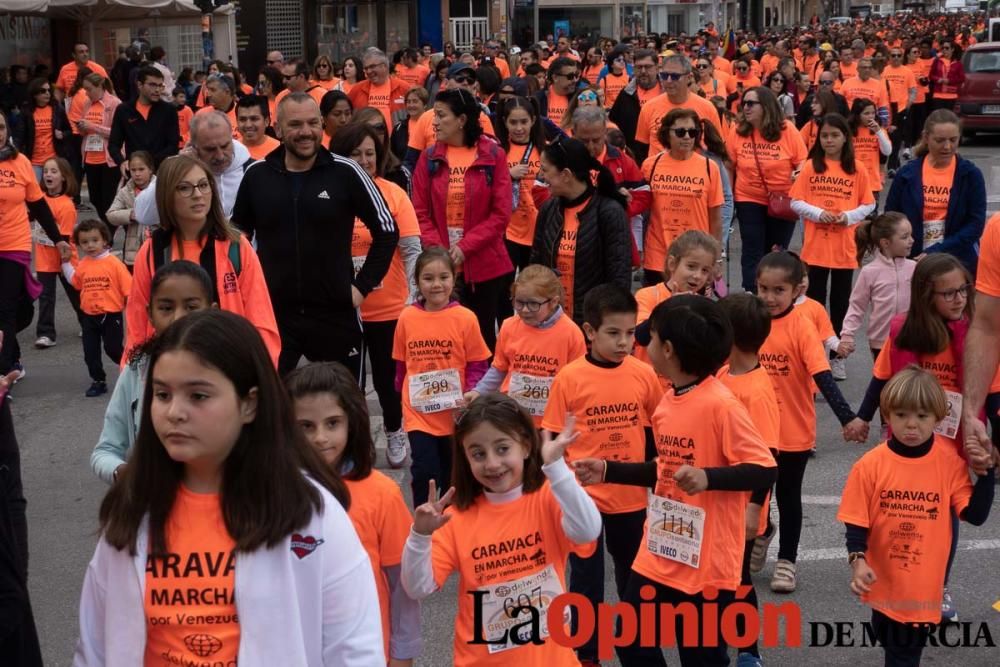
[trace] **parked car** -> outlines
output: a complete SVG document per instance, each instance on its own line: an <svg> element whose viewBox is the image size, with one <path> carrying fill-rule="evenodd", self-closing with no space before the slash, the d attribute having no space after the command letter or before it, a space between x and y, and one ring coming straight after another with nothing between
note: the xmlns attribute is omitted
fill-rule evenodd
<svg viewBox="0 0 1000 667"><path fill-rule="evenodd" d="M964 131L969 135L973 135L978 131L1000 131L1000 43L988 42L974 45L968 48L963 56L962 62L966 76L965 82L961 85L956 102L956 111L962 119Z"/></svg>

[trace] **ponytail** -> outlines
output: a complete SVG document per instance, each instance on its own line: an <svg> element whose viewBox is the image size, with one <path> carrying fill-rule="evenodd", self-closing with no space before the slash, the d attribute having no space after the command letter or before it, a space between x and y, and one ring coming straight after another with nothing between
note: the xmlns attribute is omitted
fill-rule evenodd
<svg viewBox="0 0 1000 667"><path fill-rule="evenodd" d="M858 225L855 231L855 238L858 264L861 265L866 254L871 253L873 254L880 251L880 241L884 239L891 239L900 223L908 220L902 213L890 211L878 216L872 220L867 220Z"/></svg>
<svg viewBox="0 0 1000 667"><path fill-rule="evenodd" d="M626 208L626 199L618 190L618 186L609 170L593 157L582 142L571 138L561 138L550 144L544 150L546 159L559 170L568 169L577 181L584 183L591 188L592 180L592 173L597 172L596 189L597 193L607 198L612 199Z"/></svg>

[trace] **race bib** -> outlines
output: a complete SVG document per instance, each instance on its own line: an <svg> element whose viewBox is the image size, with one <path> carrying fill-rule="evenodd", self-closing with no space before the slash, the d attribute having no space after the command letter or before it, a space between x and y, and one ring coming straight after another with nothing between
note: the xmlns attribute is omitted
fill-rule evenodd
<svg viewBox="0 0 1000 667"><path fill-rule="evenodd" d="M956 438L960 424L962 409L963 398L961 394L956 392L944 390L948 404L948 410L947 414L941 422L935 427L934 432L952 439Z"/></svg>
<svg viewBox="0 0 1000 667"><path fill-rule="evenodd" d="M705 509L667 498L651 495L648 507L648 537L647 548L656 556L681 563L696 568L700 567L700 554L704 533Z"/></svg>
<svg viewBox="0 0 1000 667"><path fill-rule="evenodd" d="M565 591L552 564L542 570L516 580L483 587L477 590L487 593L481 599L483 624L483 633L489 643L488 652L492 654L518 647L531 641L531 626L521 628L518 635L510 636L509 631L513 626L522 625L530 618L528 611L521 608L530 606L537 610L540 621L539 636L545 640L549 635L547 610L557 596ZM563 618L564 623L570 623L569 609L567 606ZM505 636L507 641L499 643Z"/></svg>
<svg viewBox="0 0 1000 667"><path fill-rule="evenodd" d="M104 140L100 135L94 134L88 134L84 140L84 152L104 152Z"/></svg>
<svg viewBox="0 0 1000 667"><path fill-rule="evenodd" d="M411 407L418 412L425 413L434 413L456 408L463 397L460 376L457 369L447 369L418 374L409 376L409 394Z"/></svg>
<svg viewBox="0 0 1000 667"><path fill-rule="evenodd" d="M464 235L464 228L460 227L448 227L448 233L449 247L454 247L463 239Z"/></svg>
<svg viewBox="0 0 1000 667"><path fill-rule="evenodd" d="M360 272L367 258L366 256L353 256L352 260L354 272L354 276L356 279ZM380 289L383 287L383 283L381 281L378 285L372 288L374 290Z"/></svg>
<svg viewBox="0 0 1000 667"><path fill-rule="evenodd" d="M943 241L944 237L944 220L924 221L924 246L925 250L929 246Z"/></svg>
<svg viewBox="0 0 1000 667"><path fill-rule="evenodd" d="M508 395L513 398L533 416L543 416L549 396L551 386L553 381L553 377L542 377L516 372L511 375Z"/></svg>

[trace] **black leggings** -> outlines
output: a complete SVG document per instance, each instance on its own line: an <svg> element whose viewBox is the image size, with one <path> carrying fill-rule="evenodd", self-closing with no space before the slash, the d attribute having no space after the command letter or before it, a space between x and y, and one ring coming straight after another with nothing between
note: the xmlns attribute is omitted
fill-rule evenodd
<svg viewBox="0 0 1000 667"><path fill-rule="evenodd" d="M14 260L0 259L0 330L3 334L2 348L0 348L0 375L6 375L16 363L20 362L20 350L16 334L30 323L34 311L33 303L27 296L25 289L25 267Z"/></svg>
<svg viewBox="0 0 1000 667"><path fill-rule="evenodd" d="M89 199L101 220L107 225L106 212L114 201L121 178L120 170L116 167L109 167L104 164L85 164L84 168L88 184Z"/></svg>
<svg viewBox="0 0 1000 667"><path fill-rule="evenodd" d="M458 276L457 287L461 304L470 309L476 314L482 336L491 352L495 349L498 323L498 303L505 286L509 289L510 275L505 275L478 283L466 283L463 275Z"/></svg>
<svg viewBox="0 0 1000 667"><path fill-rule="evenodd" d="M513 316L514 312L511 300L513 283L515 278L515 273L513 272L505 276L504 283L499 295L497 307L497 317L499 324ZM505 238L505 244L511 261L514 265L516 272L522 270L530 264L531 245L523 245Z"/></svg>
<svg viewBox="0 0 1000 667"><path fill-rule="evenodd" d="M889 667L919 667L921 660L921 655L932 626L928 624L907 624L896 621L878 611L873 609L871 619L871 626L876 639L884 648L884 666Z"/></svg>
<svg viewBox="0 0 1000 667"><path fill-rule="evenodd" d="M387 433L397 431L401 428L401 393L394 388L396 365L392 357L392 350L397 321L363 322L363 335L370 361L370 368L374 385L382 411L385 430Z"/></svg>
<svg viewBox="0 0 1000 667"><path fill-rule="evenodd" d="M775 497L777 504L780 522L780 529L778 558L795 563L800 539L803 515L802 510L802 484L806 467L810 457L810 451L782 452L772 449L771 451L777 463L778 475L775 487ZM771 530L770 516L767 529Z"/></svg>
<svg viewBox="0 0 1000 667"><path fill-rule="evenodd" d="M749 586L749 592L742 601L751 604L755 609L759 609L758 599L750 571L750 562L755 542L755 538L745 542L744 553L741 571L741 586ZM757 640L748 647L739 649L740 653L746 652L760 658ZM736 623L737 631L742 635L744 632L746 619L742 614L736 617ZM765 505L762 511L769 512L768 505Z"/></svg>
<svg viewBox="0 0 1000 667"><path fill-rule="evenodd" d="M852 287L853 269L844 269L810 266L808 271L809 285L807 292L807 296L817 301L826 307L829 293L829 312L835 333L839 336L848 308Z"/></svg>
<svg viewBox="0 0 1000 667"><path fill-rule="evenodd" d="M750 202L736 202L735 206L738 219L742 247L741 260L742 282L745 291L756 293L756 276L757 266L762 258L776 248L787 249L792 239L796 222L770 217L767 212L767 205Z"/></svg>

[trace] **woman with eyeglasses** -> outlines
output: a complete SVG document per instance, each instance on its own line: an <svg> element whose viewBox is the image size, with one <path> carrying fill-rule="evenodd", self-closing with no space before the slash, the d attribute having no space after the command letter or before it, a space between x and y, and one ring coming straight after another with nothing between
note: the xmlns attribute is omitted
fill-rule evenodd
<svg viewBox="0 0 1000 667"><path fill-rule="evenodd" d="M785 116L788 120L794 120L795 116L795 102L791 94L787 92L789 87L784 75L780 72L776 71L767 76L766 85L776 97L779 104L784 112Z"/></svg>
<svg viewBox="0 0 1000 667"><path fill-rule="evenodd" d="M945 108L930 112L925 122L920 142L914 150L914 158L901 167L891 185L885 204L885 210L903 213L912 222L914 242L910 256L918 259L929 253L948 253L958 257L974 276L978 262L978 243L985 227L986 194L984 176L977 165L957 154L961 133L961 122L957 115Z"/></svg>
<svg viewBox="0 0 1000 667"><path fill-rule="evenodd" d="M342 78L339 84L339 89L346 94L349 93L353 86L359 82L364 80L363 69L363 65L359 57L354 56L350 56L345 59L342 71Z"/></svg>
<svg viewBox="0 0 1000 667"><path fill-rule="evenodd" d="M379 189L399 229L399 241L387 273L381 284L363 301L360 309L365 345L368 349L374 386L383 412L384 430L387 438L389 463L394 468L402 465L406 454L406 435L402 428L401 396L394 386L396 367L391 354L398 317L409 300L416 261L421 251L420 230L415 211L406 191L383 177L390 154L380 134L368 124L353 122L337 134L331 143L332 152L352 159L362 167ZM355 219L352 246L352 256L356 272L364 263L372 243L372 238L367 226L359 219Z"/></svg>
<svg viewBox="0 0 1000 667"><path fill-rule="evenodd" d="M313 76L312 81L312 85L317 85L329 91L336 90L341 80L335 76L335 71L333 61L326 55L319 55L314 62L312 70Z"/></svg>
<svg viewBox="0 0 1000 667"><path fill-rule="evenodd" d="M932 63L929 75L932 94L931 111L938 109L952 109L958 96L958 89L965 80L966 76L961 61L961 49L950 41L943 41L939 53Z"/></svg>
<svg viewBox="0 0 1000 667"><path fill-rule="evenodd" d="M624 49L614 49L605 58L606 73L599 79L599 85L604 94L604 103L605 109L611 109L621 92L628 85L631 78Z"/></svg>
<svg viewBox="0 0 1000 667"><path fill-rule="evenodd" d="M275 365L282 347L267 286L257 254L246 238L229 221L224 214L216 181L206 163L192 156L178 155L167 159L158 167L155 193L161 224L141 246L135 257L132 286L125 309L126 329L125 358L154 335L154 329L149 317L152 276L160 266L171 261L182 259L196 263L207 271L215 288L214 301L220 308L244 317L253 324L261 335Z"/></svg>
<svg viewBox="0 0 1000 667"><path fill-rule="evenodd" d="M482 336L491 350L495 348L499 301L514 268L503 239L512 214L512 187L506 152L494 138L485 134L480 123L481 106L472 94L462 87L438 93L432 111L436 140L432 147L421 152L413 177L413 201L421 229L422 243L425 248L439 246L445 248L458 268L456 283L461 302L476 314Z"/></svg>
<svg viewBox="0 0 1000 667"><path fill-rule="evenodd" d="M37 78L28 83L28 101L22 106L17 125L17 135L13 137L17 149L28 158L38 181L42 179L42 167L46 160L55 157L71 158L72 147L71 142L72 132L63 105L56 103L53 97L51 84L45 79Z"/></svg>
<svg viewBox="0 0 1000 667"><path fill-rule="evenodd" d="M390 137L385 119L380 110L370 107L364 107L354 112L351 118L351 123L359 123L371 126L379 136L381 141L389 150L383 170L383 177L400 187L407 193L411 193L412 183L412 174L402 163L391 150Z"/></svg>
<svg viewBox="0 0 1000 667"><path fill-rule="evenodd" d="M697 151L707 126L692 109L674 109L667 114L659 129L659 140L665 150L646 159L642 166L643 179L649 183L652 194L651 214L644 245L643 268L643 284L647 286L662 282L667 250L675 239L688 230L697 230L710 234L722 243L723 237L722 207L724 203L723 175L717 163ZM721 143L715 128L710 127L715 139Z"/></svg>
<svg viewBox="0 0 1000 667"><path fill-rule="evenodd" d="M609 282L630 291L631 275L632 238L623 195L619 192L611 173L592 156L584 144L574 139L562 139L551 144L542 152L539 177L547 183L551 197L539 209L530 262L552 268L558 273L565 293L564 310L580 326L583 322L583 299L593 287ZM592 172L597 172L596 186L592 178Z"/></svg>
<svg viewBox="0 0 1000 667"><path fill-rule="evenodd" d="M797 217L788 207L787 195L794 177L807 156L807 150L794 124L787 120L774 94L767 87L756 87L744 92L742 99L742 110L739 123L727 141L734 185L734 197L742 244L741 262L743 289L752 292L756 292L756 267L764 255L776 248L787 248L791 240Z"/></svg>

